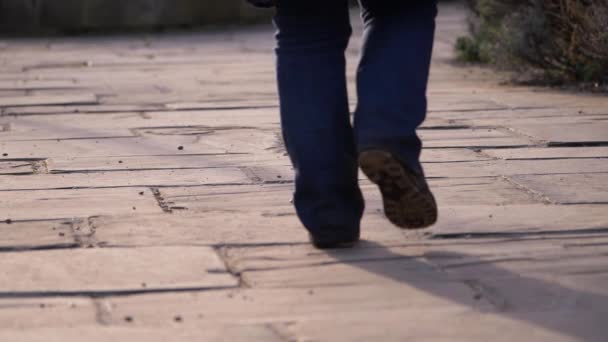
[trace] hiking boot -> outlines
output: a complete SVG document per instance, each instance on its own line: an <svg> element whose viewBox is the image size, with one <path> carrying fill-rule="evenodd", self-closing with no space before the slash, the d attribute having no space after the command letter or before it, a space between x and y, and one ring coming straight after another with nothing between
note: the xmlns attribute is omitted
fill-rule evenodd
<svg viewBox="0 0 608 342"><path fill-rule="evenodd" d="M390 152L379 150L367 150L359 154L359 165L366 176L378 186L383 197L384 211L387 218L396 226L407 229L419 229L429 227L437 221L438 213L436 202L422 172L415 172L403 164Z"/></svg>
<svg viewBox="0 0 608 342"><path fill-rule="evenodd" d="M309 238L314 247L318 249L329 249L348 248L352 248L359 241L360 237L359 232L353 233L341 233L317 234L309 234Z"/></svg>

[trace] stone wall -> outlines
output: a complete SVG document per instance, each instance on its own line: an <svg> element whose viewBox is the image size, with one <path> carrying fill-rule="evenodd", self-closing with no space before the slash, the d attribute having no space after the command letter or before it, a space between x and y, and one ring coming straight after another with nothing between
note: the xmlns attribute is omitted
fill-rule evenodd
<svg viewBox="0 0 608 342"><path fill-rule="evenodd" d="M68 30L87 29L165 27L184 25L198 25L236 23L246 23L268 19L273 11L255 9L242 0L0 0L0 31L9 32L28 32L52 29Z"/></svg>

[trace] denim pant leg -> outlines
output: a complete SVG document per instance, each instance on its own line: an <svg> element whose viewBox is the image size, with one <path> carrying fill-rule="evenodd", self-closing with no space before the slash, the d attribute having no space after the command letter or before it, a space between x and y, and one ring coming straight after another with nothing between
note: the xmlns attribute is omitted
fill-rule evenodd
<svg viewBox="0 0 608 342"><path fill-rule="evenodd" d="M416 133L416 129L425 119L427 107L426 93L434 35L437 6L435 0L428 0L411 2L399 0L360 0L364 22L364 43L357 78L358 105L355 113L355 127L357 143L359 151L375 148L380 148L391 151L412 169L422 171L419 160L421 149L421 142Z"/></svg>
<svg viewBox="0 0 608 342"><path fill-rule="evenodd" d="M364 204L357 180L356 151L353 132L350 121L345 72L345 59L344 52L351 34L347 0L324 1L320 0L287 0L278 2L275 23L277 30L277 75L280 100L281 122L285 144L296 172L294 202L297 213L304 226L312 233L318 235L358 231Z"/></svg>

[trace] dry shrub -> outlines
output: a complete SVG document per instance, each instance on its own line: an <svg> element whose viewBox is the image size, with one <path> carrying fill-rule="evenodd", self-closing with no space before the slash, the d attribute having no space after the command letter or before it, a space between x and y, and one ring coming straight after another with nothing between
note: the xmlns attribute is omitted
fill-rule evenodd
<svg viewBox="0 0 608 342"><path fill-rule="evenodd" d="M518 69L541 69L551 80L608 83L608 0L469 0L474 14L472 22L472 37L461 38L456 45L461 57L467 60L475 60Z"/></svg>

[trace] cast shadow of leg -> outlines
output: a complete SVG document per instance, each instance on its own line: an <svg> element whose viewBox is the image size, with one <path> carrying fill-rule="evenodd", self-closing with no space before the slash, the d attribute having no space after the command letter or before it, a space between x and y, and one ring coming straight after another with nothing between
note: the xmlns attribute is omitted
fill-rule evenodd
<svg viewBox="0 0 608 342"><path fill-rule="evenodd" d="M608 334L608 297L597 283L606 282L607 276L600 274L591 278L586 275L586 282L591 281L596 292L587 291L585 283L577 284L576 274L543 272L542 267L532 276L527 271L523 274L500 266L489 258L484 259L471 254L441 251L441 246L429 246L410 255L401 252L397 253L390 248L371 241L362 241L359 248L326 251L331 256L341 262L426 292L434 296L449 300L476 310L475 301L455 295L456 291L448 291L449 286L431 286L439 282L453 282L455 286L468 286L471 290L471 296L478 300L484 300L490 303L491 309L488 313L531 324L550 331L585 341L606 341ZM363 252L374 257L356 258ZM513 259L525 262L524 258ZM373 253L369 253L370 248L374 249ZM535 263L531 258L527 262ZM562 285L565 281L569 286Z"/></svg>

